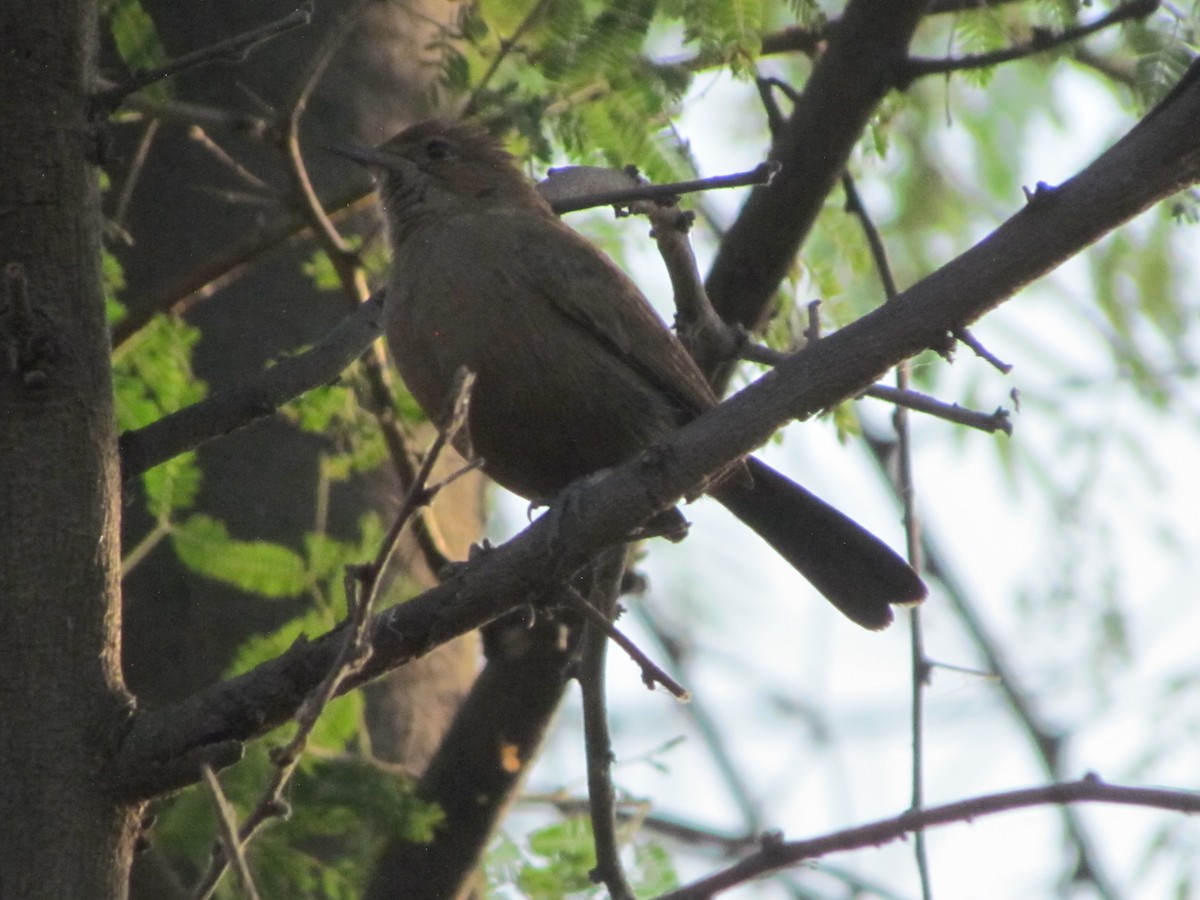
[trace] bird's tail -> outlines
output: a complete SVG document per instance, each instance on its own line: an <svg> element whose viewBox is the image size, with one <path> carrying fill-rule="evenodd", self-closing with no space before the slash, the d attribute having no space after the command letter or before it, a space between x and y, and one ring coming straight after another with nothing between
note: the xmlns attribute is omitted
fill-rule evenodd
<svg viewBox="0 0 1200 900"><path fill-rule="evenodd" d="M712 490L711 495L757 533L846 616L867 629L881 630L893 621L892 605L914 605L926 597L926 587L914 570L886 544L850 518L755 458L746 461L753 479L753 486L731 478Z"/></svg>

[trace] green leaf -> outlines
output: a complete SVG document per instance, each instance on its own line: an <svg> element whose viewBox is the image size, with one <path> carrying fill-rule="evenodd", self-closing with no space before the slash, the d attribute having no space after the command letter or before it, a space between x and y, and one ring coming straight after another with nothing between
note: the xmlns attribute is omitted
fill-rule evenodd
<svg viewBox="0 0 1200 900"><path fill-rule="evenodd" d="M680 885L678 874L670 856L663 846L657 843L639 843L634 844L634 864L630 872L631 885L638 896L656 896L675 889Z"/></svg>
<svg viewBox="0 0 1200 900"><path fill-rule="evenodd" d="M334 383L320 386L310 390L284 406L282 412L304 431L317 434L325 434L333 428L335 422L343 423L356 417L361 411L351 387L343 383Z"/></svg>
<svg viewBox="0 0 1200 900"><path fill-rule="evenodd" d="M535 900L549 900L593 888L589 873L595 864L595 859L590 822L584 817L575 817L534 832L528 839L530 850L549 862L542 864L530 864L520 872L517 881L526 896Z"/></svg>
<svg viewBox="0 0 1200 900"><path fill-rule="evenodd" d="M362 693L358 691L353 691L331 701L325 706L312 731L309 739L310 745L328 752L341 752L350 747L352 741L363 726L364 700Z"/></svg>
<svg viewBox="0 0 1200 900"><path fill-rule="evenodd" d="M143 485L146 493L147 509L157 520L166 521L175 513L187 510L194 504L202 479L195 451L188 451L155 467L142 475Z"/></svg>
<svg viewBox="0 0 1200 900"><path fill-rule="evenodd" d="M383 538L383 525L378 513L368 512L361 516L358 525L360 538L357 543L338 540L326 534L310 533L304 536L305 552L310 578L315 581L330 579L340 586L345 565L359 564L373 556ZM345 607L338 607L339 613Z"/></svg>
<svg viewBox="0 0 1200 900"><path fill-rule="evenodd" d="M121 302L114 297L106 293L105 298L105 308L106 322L111 326L118 324L126 318L127 314L127 309Z"/></svg>
<svg viewBox="0 0 1200 900"><path fill-rule="evenodd" d="M147 70L162 66L168 58L152 20L138 0L114 0L108 10L108 25L115 46L120 57L132 71ZM169 98L171 91L164 80L143 87L141 91L154 100L161 101Z"/></svg>
<svg viewBox="0 0 1200 900"><path fill-rule="evenodd" d="M676 14L684 24L685 41L699 45L702 56L714 63L726 65L735 76L754 76L753 66L761 51L761 39L766 9L763 0L683 0Z"/></svg>
<svg viewBox="0 0 1200 900"><path fill-rule="evenodd" d="M394 836L420 842L429 841L444 816L439 808L414 797L412 780L357 758L342 755L332 760L305 756L286 792L291 814L258 832L246 851L260 896L356 900L361 897L383 842ZM200 871L207 865L215 827L212 804L204 787L193 786L158 806L154 840L168 865L181 871ZM222 790L241 818L258 801L273 770L264 741L250 746L243 762L220 773ZM240 898L231 880L227 877L217 897Z"/></svg>
<svg viewBox="0 0 1200 900"><path fill-rule="evenodd" d="M123 61L132 69L145 69L160 66L166 62L168 58L157 34L153 21L143 8L139 0L115 0L108 9L109 27L117 50Z"/></svg>
<svg viewBox="0 0 1200 900"><path fill-rule="evenodd" d="M193 571L231 586L269 598L295 597L304 591L307 585L307 574L303 559L293 551L281 545L263 541L239 541L230 537L222 522L197 513L172 529L172 541L181 560Z"/></svg>
<svg viewBox="0 0 1200 900"><path fill-rule="evenodd" d="M101 256L102 267L101 272L103 290L106 302L107 321L112 325L122 320L126 314L125 307L116 299L116 295L126 287L123 268L118 258L104 247Z"/></svg>
<svg viewBox="0 0 1200 900"><path fill-rule="evenodd" d="M115 358L113 372L117 420L121 430L139 428L169 413L196 402L204 397L207 391L204 382L196 378L191 369L192 350L199 337L199 331L176 316L157 315L139 332L136 340L129 343Z"/></svg>
<svg viewBox="0 0 1200 900"><path fill-rule="evenodd" d="M335 617L326 609L315 607L290 620L273 632L252 636L240 645L226 672L227 677L233 677L246 672L261 664L279 656L298 641L316 637L330 630L336 623Z"/></svg>

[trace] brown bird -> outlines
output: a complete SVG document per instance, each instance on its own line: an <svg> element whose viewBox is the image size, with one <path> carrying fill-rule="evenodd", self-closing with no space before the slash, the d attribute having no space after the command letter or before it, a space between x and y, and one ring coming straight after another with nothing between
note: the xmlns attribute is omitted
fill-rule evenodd
<svg viewBox="0 0 1200 900"><path fill-rule="evenodd" d="M375 173L392 243L392 273L387 292L385 322L391 353L409 390L428 415L437 416L449 401L460 366L475 373L467 424L471 446L492 479L528 500L549 501L575 479L624 462L718 402L694 361L630 279L609 258L560 221L508 153L488 133L468 124L436 120L411 126L375 149L342 146L329 149L369 167ZM885 544L852 520L758 460L746 460L752 478L729 478L709 488L710 494L755 531L849 618L868 629L885 628L894 619L890 605L919 603L927 591L916 573Z"/></svg>

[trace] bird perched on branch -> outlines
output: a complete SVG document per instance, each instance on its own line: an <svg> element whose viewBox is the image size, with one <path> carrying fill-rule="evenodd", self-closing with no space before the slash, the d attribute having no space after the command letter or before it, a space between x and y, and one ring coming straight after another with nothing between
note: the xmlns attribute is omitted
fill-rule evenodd
<svg viewBox="0 0 1200 900"><path fill-rule="evenodd" d="M369 167L376 176L392 247L392 273L386 298L385 326L392 355L409 390L428 415L436 416L450 399L461 366L476 374L466 423L471 447L492 479L528 500L549 501L576 479L619 464L656 443L718 402L699 368L629 278L609 258L560 221L503 147L482 129L463 123L435 120L411 126L377 148L335 147L329 149ZM727 477L708 487L709 493L764 539L845 615L867 629L882 629L893 620L891 605L919 603L926 588L911 568L872 533L752 456L745 461L750 477Z"/></svg>

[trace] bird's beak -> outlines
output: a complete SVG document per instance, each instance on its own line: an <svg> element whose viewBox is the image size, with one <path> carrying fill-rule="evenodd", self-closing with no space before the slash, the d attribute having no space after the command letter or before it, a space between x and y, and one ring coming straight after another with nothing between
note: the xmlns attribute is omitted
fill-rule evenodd
<svg viewBox="0 0 1200 900"><path fill-rule="evenodd" d="M395 158L374 148L350 144L326 144L323 149L334 154L368 167L381 168L391 170L397 168L397 162Z"/></svg>

